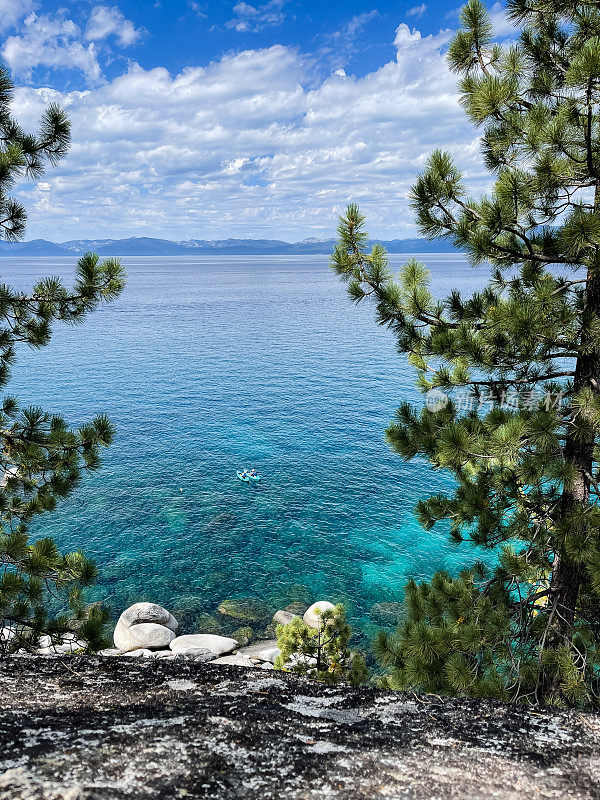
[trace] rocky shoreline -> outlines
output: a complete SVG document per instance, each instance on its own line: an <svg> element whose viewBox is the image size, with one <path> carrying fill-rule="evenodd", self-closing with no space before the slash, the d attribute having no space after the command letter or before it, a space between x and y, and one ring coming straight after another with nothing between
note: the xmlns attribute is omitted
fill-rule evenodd
<svg viewBox="0 0 600 800"><path fill-rule="evenodd" d="M100 650L98 656L124 656L129 658L182 659L250 668L272 669L280 652L275 638L253 640L252 644L246 643L254 637L254 631L245 637L246 641L209 632L179 635L179 622L167 609L157 604L148 602L139 602L127 608L120 616L113 631L114 647ZM56 637L42 636L33 651L37 655L60 656L73 655L85 650L88 644L72 632ZM309 627L318 628L320 624L320 614L335 607L328 601L317 601L305 610L302 618ZM264 633L274 633L278 625L285 625L301 616L289 610L281 609L274 614ZM0 641L5 640L9 642L14 633L10 627L0 627ZM17 654L30 655L29 651L22 649Z"/></svg>
<svg viewBox="0 0 600 800"><path fill-rule="evenodd" d="M600 714L540 710L488 702L391 693L365 688L329 687L279 672L268 673L194 661L116 657L74 656L68 658L16 656L0 661L0 800L97 800L203 798L214 800L370 800L376 797L417 800L516 800L538 797L548 800L588 800L600 797Z"/></svg>
<svg viewBox="0 0 600 800"><path fill-rule="evenodd" d="M152 603L136 603L121 614L113 634L115 646L96 655L77 655L84 644L74 633L55 639L43 636L35 653L22 651L0 661L0 800L102 800L192 798L219 800L371 800L375 797L415 800L522 800L533 796L551 800L600 800L600 714L548 711L481 701L447 699L342 686L331 687L273 669L279 651L276 639L255 639L251 644L212 632L180 634L178 621L167 609ZM299 617L298 608L278 610L261 633L269 633ZM304 610L302 617L307 626L320 627L320 614L332 604L322 601Z"/></svg>

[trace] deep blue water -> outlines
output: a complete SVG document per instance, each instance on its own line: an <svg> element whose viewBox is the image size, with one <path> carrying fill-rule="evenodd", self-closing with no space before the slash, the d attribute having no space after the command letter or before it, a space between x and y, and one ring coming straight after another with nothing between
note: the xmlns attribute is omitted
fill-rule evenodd
<svg viewBox="0 0 600 800"><path fill-rule="evenodd" d="M54 535L62 548L82 548L97 561L102 576L91 597L104 599L117 611L136 600L151 599L174 609L185 606L210 610L227 597L259 597L279 606L301 596L345 601L353 620L369 632L374 626L368 610L376 601L400 599L407 578L425 579L442 567L454 572L474 559L473 550L448 545L444 531L424 532L415 521L412 507L421 496L450 487L448 476L419 461L405 463L385 445L384 430L402 399L423 400L413 387L414 372L396 351L391 334L374 323L372 306L352 306L324 257L140 258L123 258L129 278L123 295L76 327L58 326L50 346L40 351L21 350L9 388L25 405L38 404L75 424L106 410L119 430L114 445L104 456L104 465L55 511L34 524L34 534ZM75 259L1 259L2 281L26 288L40 275L72 276ZM426 256L436 292L480 286L486 273L474 272L458 255ZM249 486L237 480L236 469L254 466L265 476L262 484Z"/></svg>

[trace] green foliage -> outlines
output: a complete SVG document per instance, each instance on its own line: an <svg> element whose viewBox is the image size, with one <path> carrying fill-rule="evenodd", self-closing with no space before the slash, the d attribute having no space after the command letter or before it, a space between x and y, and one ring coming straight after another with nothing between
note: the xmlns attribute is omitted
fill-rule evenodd
<svg viewBox="0 0 600 800"><path fill-rule="evenodd" d="M564 705L600 705L600 450L600 7L586 0L509 0L509 15L523 28L516 44L495 45L491 21L481 0L469 0L461 15L462 27L448 50L448 64L460 77L460 100L469 118L480 129L483 159L494 180L491 194L473 200L450 154L434 151L411 194L422 235L447 238L467 255L473 265L491 269L489 285L468 298L455 291L446 299L432 296L427 269L412 259L394 277L381 246L367 252L363 215L351 204L342 218L332 264L354 300L373 299L379 324L388 326L417 372L417 384L424 393L434 388L446 394L447 403L418 409L403 403L386 434L391 447L407 460L421 455L456 478L454 494L420 500L416 512L426 530L444 520L456 545L468 541L498 555L498 566L488 573L479 565L455 578L439 572L430 583L407 585L406 618L395 636L380 635L376 646L391 686Z"/></svg>
<svg viewBox="0 0 600 800"><path fill-rule="evenodd" d="M299 617L284 625L277 625L277 641L280 653L275 662L275 669L291 672L330 684L335 684L343 681L355 685L365 682L368 677L368 671L361 656L349 650L351 630L347 621L343 605L338 605L333 609L328 609L319 615L319 628L310 627Z"/></svg>
<svg viewBox="0 0 600 800"><path fill-rule="evenodd" d="M40 633L50 634L57 642L65 632L76 632L94 648L100 646L107 612L95 606L85 609L81 589L94 581L96 569L83 553L61 553L51 538L30 541L27 526L38 515L50 511L77 486L84 472L100 467L99 451L113 440L113 426L103 414L73 430L64 419L34 406L21 408L14 398L6 396L0 405L0 503L0 619L4 627L0 637L0 654L24 647L35 647ZM89 253L79 260L74 287L68 288L57 278L41 279L29 294L0 284L0 388L7 384L19 343L37 348L49 344L53 322L78 323L101 303L115 298L124 286L124 274L119 262L111 259L100 262L97 256ZM46 163L53 165L67 153L71 131L65 114L54 104L45 111L37 136L26 134L9 112L13 86L6 71L0 68L0 210L0 238L15 240L24 235L26 216L24 208L8 195L18 177L37 178L43 175Z"/></svg>

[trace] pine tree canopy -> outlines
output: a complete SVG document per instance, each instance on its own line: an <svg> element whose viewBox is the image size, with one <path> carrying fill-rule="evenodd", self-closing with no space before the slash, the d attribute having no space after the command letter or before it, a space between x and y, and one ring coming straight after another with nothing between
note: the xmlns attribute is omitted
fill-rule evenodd
<svg viewBox="0 0 600 800"><path fill-rule="evenodd" d="M438 572L431 582L406 586L406 617L395 636L380 635L376 651L389 670L387 681L391 686L564 705L600 704L600 230L600 7L596 1L508 0L508 15L521 30L515 43L496 44L489 15L480 0L470 0L461 12L461 28L448 48L448 63L459 78L460 103L481 134L482 155L493 187L487 196L472 197L449 153L434 151L412 190L412 203L423 236L449 239L477 267L491 272L486 288L466 298L454 290L447 299L432 296L427 269L415 260L407 261L398 277L391 273L384 250L378 245L367 253L363 216L353 204L339 222L339 241L331 261L355 301L371 298L376 304L378 322L392 329L400 349L417 371L419 386L432 402L420 410L404 402L387 432L388 442L405 460L424 455L434 467L450 471L455 479L455 493L421 500L416 511L426 530L444 519L456 544L469 541L498 555L493 570L478 563L457 577Z"/></svg>
<svg viewBox="0 0 600 800"><path fill-rule="evenodd" d="M284 625L277 625L277 642L280 652L275 662L275 669L291 672L325 683L334 684L346 682L356 686L368 680L369 673L362 656L350 650L351 629L346 617L345 609L342 604L337 604L334 608L315 612L319 621L318 627L311 627L299 617Z"/></svg>
<svg viewBox="0 0 600 800"><path fill-rule="evenodd" d="M95 579L95 566L81 552L61 554L51 537L30 541L27 528L34 516L53 510L59 500L72 492L86 470L98 469L100 448L110 444L114 429L105 415L72 430L61 417L34 407L21 407L15 399L6 395L0 404L0 653L23 647L36 647L40 632L56 636L74 630L93 647L99 644L106 614L97 607L84 608L81 589ZM115 298L124 286L124 274L119 262L112 259L102 261L89 253L79 260L74 287L66 288L58 277L41 279L29 294L0 284L0 387L6 387L19 344L37 348L48 345L54 322L78 323L101 303ZM70 140L70 125L63 111L53 104L45 112L37 135L26 134L9 112L13 88L8 72L0 68L0 237L6 240L21 239L25 232L26 210L8 194L19 177L39 178L48 163L54 165L66 154ZM62 597L65 613L49 615L50 606L60 608Z"/></svg>

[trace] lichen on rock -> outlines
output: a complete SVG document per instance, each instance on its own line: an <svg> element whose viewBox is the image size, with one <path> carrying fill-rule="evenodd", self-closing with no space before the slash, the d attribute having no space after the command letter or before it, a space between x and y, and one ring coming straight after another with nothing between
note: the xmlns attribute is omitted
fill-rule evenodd
<svg viewBox="0 0 600 800"><path fill-rule="evenodd" d="M65 659L36 656L3 660L0 671L0 800L196 800L374 800L379 797L397 800L530 800L589 800L600 797L600 714L533 709L483 701L447 699L343 686L326 686L285 674L180 660L73 657Z"/></svg>

